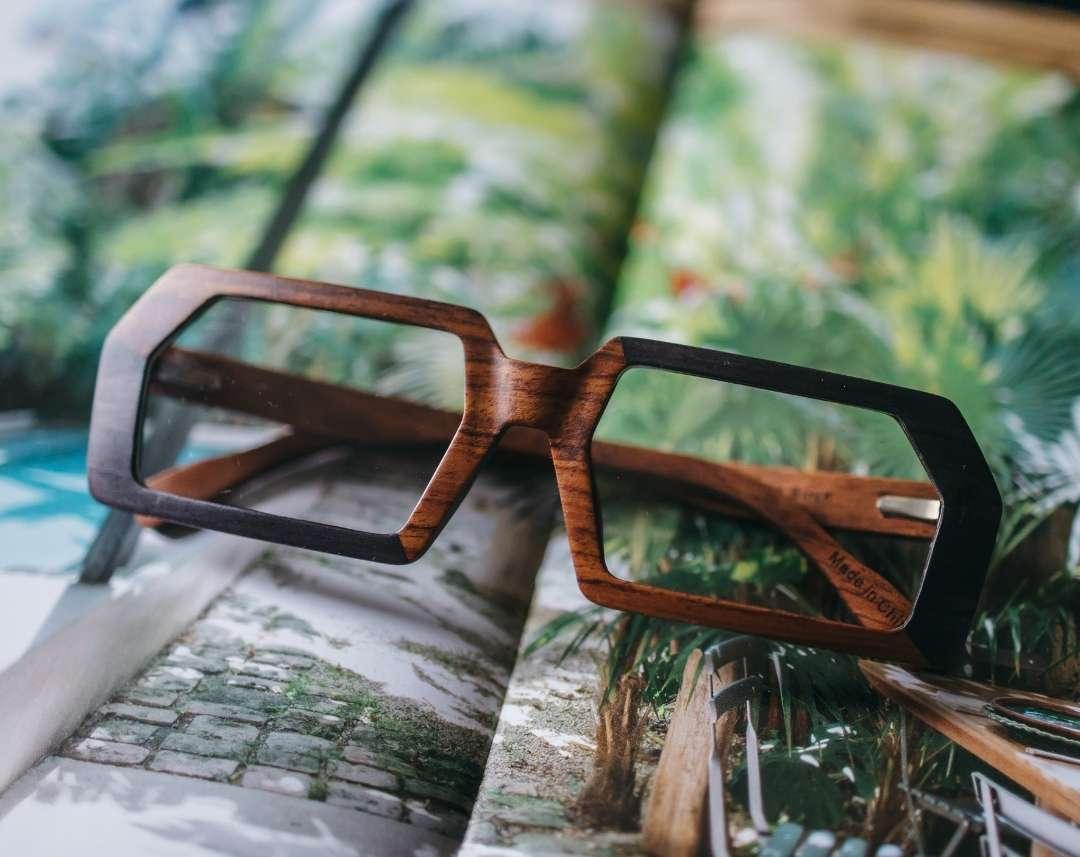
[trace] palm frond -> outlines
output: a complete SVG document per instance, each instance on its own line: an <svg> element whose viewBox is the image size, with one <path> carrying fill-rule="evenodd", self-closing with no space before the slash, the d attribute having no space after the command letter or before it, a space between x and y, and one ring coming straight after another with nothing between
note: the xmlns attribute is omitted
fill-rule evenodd
<svg viewBox="0 0 1080 857"><path fill-rule="evenodd" d="M1080 398L1076 398L1071 407L1072 425L1054 440L1048 442L1029 432L1019 420L1010 421L1019 448L1016 458L1017 469L1016 484L1020 498L1032 502L1038 510L1050 510L1067 503L1080 502Z"/></svg>
<svg viewBox="0 0 1080 857"><path fill-rule="evenodd" d="M1080 398L1080 324L1060 322L1039 324L1001 348L995 360L1000 367L996 383L1003 408L1014 417L1014 434L1018 428L1023 437L1032 437L1046 441L1053 440L1079 426L1075 411Z"/></svg>

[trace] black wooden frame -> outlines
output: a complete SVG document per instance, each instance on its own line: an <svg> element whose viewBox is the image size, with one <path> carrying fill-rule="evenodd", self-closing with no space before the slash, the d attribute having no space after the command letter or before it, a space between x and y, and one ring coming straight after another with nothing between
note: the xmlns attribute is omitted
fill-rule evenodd
<svg viewBox="0 0 1080 857"><path fill-rule="evenodd" d="M960 657L978 605L994 548L1002 510L1001 497L991 471L974 436L956 405L946 397L866 379L701 348L626 337L621 340L629 366L646 366L889 414L898 422L940 496L942 504L938 528L928 554L920 588L904 630L922 652L952 652L952 660Z"/></svg>

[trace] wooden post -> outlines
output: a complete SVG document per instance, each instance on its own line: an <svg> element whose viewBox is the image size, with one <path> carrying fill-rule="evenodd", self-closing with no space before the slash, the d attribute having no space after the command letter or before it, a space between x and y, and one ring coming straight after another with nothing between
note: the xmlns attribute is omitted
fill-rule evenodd
<svg viewBox="0 0 1080 857"><path fill-rule="evenodd" d="M644 813L643 843L646 850L657 857L697 857L705 834L708 763L714 737L712 713L708 707L709 691L708 675L703 667L699 670L704 654L696 649L688 658L664 745ZM716 742L725 752L730 745L738 711L731 711L716 722ZM732 663L720 668L721 685L734 681L736 664Z"/></svg>

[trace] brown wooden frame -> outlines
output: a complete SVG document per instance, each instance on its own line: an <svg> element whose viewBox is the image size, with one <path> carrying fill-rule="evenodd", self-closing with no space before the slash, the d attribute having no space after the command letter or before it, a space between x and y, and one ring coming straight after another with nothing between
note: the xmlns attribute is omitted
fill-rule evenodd
<svg viewBox="0 0 1080 857"><path fill-rule="evenodd" d="M384 562L405 563L417 559L430 545L463 498L484 459L512 426L534 429L545 435L553 462L578 582L587 598L607 607L916 664L941 663L959 656L981 590L1000 515L1000 499L989 470L965 422L952 402L929 394L855 378L710 350L628 337L614 338L573 370L535 364L506 357L481 313L465 308L421 299L261 274L181 264L167 272L112 329L103 349L95 394L88 463L91 493L102 502L156 518L317 550ZM732 496L788 533L828 577L861 626L674 591L614 577L604 563L601 526L594 493L592 435L620 374L631 366L648 366L879 411L892 415L904 429L943 501L921 588L902 627L881 612L881 577L841 550L809 508L775 485L776 481L733 467L712 466L703 472L701 461L683 456L662 456L662 466L670 478ZM461 339L466 359L465 408L442 459L406 524L395 534L370 534L154 490L139 480L140 429L152 362L168 348L181 328L214 301L223 298L253 299L337 312L449 332ZM640 459L640 451L611 445L614 466ZM797 477L826 486L830 480L816 473ZM332 425L314 434L336 437ZM844 486L857 484L856 477L841 477Z"/></svg>
<svg viewBox="0 0 1080 857"><path fill-rule="evenodd" d="M167 469L143 480L152 489L196 499L212 499L281 464L343 441L382 444L437 445L446 449L462 420L462 414L392 397L377 395L235 361L218 355L170 347L156 358L150 392L204 406L233 411L281 423L280 401L289 403L288 433L254 448ZM710 462L688 456L593 439L590 450L593 464L620 474L649 477L664 495L735 517L759 517L761 484L780 493L784 510L794 501L823 527L930 540L937 530L937 520L882 514L877 501L890 497L936 501L940 498L933 486L924 481L851 475L830 471L807 472L788 467ZM544 435L512 428L499 439L499 449L546 459L550 454ZM141 514L142 525L158 527L161 520ZM717 480L723 480L722 493L718 493Z"/></svg>
<svg viewBox="0 0 1080 857"><path fill-rule="evenodd" d="M809 4L803 0L707 0L696 5L695 26L699 29L730 32L749 29L782 31L817 39L874 39L929 50L968 55L992 61L1060 71L1075 79L1080 78L1080 18L1073 9L1052 8L1050 3L987 2L980 0L817 0Z"/></svg>

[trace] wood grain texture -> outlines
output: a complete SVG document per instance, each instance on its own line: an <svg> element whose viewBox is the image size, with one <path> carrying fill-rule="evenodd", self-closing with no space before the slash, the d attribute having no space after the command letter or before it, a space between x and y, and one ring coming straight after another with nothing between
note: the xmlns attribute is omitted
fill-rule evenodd
<svg viewBox="0 0 1080 857"><path fill-rule="evenodd" d="M940 397L851 377L710 350L628 337L613 339L573 370L518 361L505 356L483 316L470 309L420 299L261 274L187 265L169 270L116 325L105 343L96 386L88 464L91 492L103 502L155 518L374 561L404 563L419 557L431 544L466 493L482 462L504 436L515 444L530 433L529 449L539 451L546 442L554 467L575 569L582 592L597 604L665 618L917 664L957 657L978 599L1000 512L1000 500L986 464L956 407ZM140 425L148 385L181 397L193 395L176 364L195 359L192 352L169 353L165 371L149 378L149 369L189 320L220 298L262 300L442 330L459 337L466 357L464 413L434 412L404 402L385 410L368 395L362 407L341 407L341 388L260 375L258 368L235 363L228 368L237 376L219 403L258 415L267 398L289 397L293 406L267 416L296 424L299 431L324 437L375 436L397 443L421 426L431 438L449 439L445 454L406 524L395 534L365 533L157 491L139 481ZM862 493L847 504L813 499L830 495L814 477L764 476L742 468L716 467L686 456L647 456L637 449L592 443L592 436L621 372L631 365L641 365L882 411L896 418L908 434L944 504L921 589L904 624L908 603L879 575L850 556L811 513L812 508L835 521L867 515ZM605 566L593 480L593 455L605 466L631 467L698 492L725 497L775 525L795 541L832 584L859 624L805 616L702 595L691 595L614 577Z"/></svg>
<svg viewBox="0 0 1080 857"><path fill-rule="evenodd" d="M342 441L448 444L461 422L461 414L233 361L225 357L173 347L160 355L150 385L151 391L204 406L221 407L274 421L282 419L280 402L287 403L289 425L300 432L323 437L327 443ZM937 523L882 515L876 504L881 496L936 500L940 497L930 482L861 476L825 471L808 472L785 467L769 467L730 462L720 463L644 448L592 439L589 453L594 467L624 475L648 476L664 495L736 517L749 516L739 494L718 495L699 474L734 472L766 485L796 502L824 527L861 532L931 539ZM530 455L548 457L548 444L540 433L510 431L500 439L499 448ZM286 459L267 457L267 467Z"/></svg>
<svg viewBox="0 0 1080 857"><path fill-rule="evenodd" d="M703 489L705 497L726 499L726 505L768 522L790 538L826 577L860 625L868 628L891 629L901 626L912 610L905 595L842 547L798 501L750 475L747 468L734 468L689 456L594 441L580 432L579 413L563 409L565 402L604 402L622 364L611 357L585 379L570 371L519 363L512 376L522 393L509 399L518 403L518 410L492 417L485 411L480 418L492 420L459 443L470 418L268 370L211 355L171 348L162 355L150 387L179 397L272 419L286 419L317 435L400 443L417 440L450 444L425 493L400 533L408 558L419 556L432 541L460 487L463 474L472 473L489 447L482 439L497 433L503 423L535 428L558 438L618 471L651 477L656 483ZM877 514L878 527L890 527L895 520ZM479 397L484 407L497 407L495 396ZM244 464L274 455L251 452ZM224 489L217 479L211 480L212 496ZM167 478L176 486L182 475L174 470ZM229 470L242 475L247 467L238 466ZM590 423L594 425L600 415L587 414Z"/></svg>
<svg viewBox="0 0 1080 857"><path fill-rule="evenodd" d="M167 469L145 480L146 486L154 490L196 499L211 500L230 491L238 485L265 472L272 466L318 450L325 446L324 439L309 435L299 435L290 432L263 445L238 453L233 453ZM165 523L163 519L137 514L136 521L143 527L157 527Z"/></svg>
<svg viewBox="0 0 1080 857"><path fill-rule="evenodd" d="M901 705L934 729L970 752L1031 792L1043 807L1075 822L1080 822L1080 766L1046 759L1025 753L1022 745L982 714L982 707L995 697L1024 695L1036 702L1055 701L1036 693L1019 694L1006 688L943 676L913 673L898 666L860 660L860 668L874 689Z"/></svg>
<svg viewBox="0 0 1080 857"><path fill-rule="evenodd" d="M709 753L714 741L722 752L730 748L739 711L729 710L714 722L709 703L709 683L702 662L704 654L696 649L687 659L662 751L643 813L642 841L646 851L658 857L697 857L706 827L706 808ZM717 674L721 687L733 681L736 675L737 664L733 662L722 666Z"/></svg>
<svg viewBox="0 0 1080 857"><path fill-rule="evenodd" d="M972 0L774 0L709 0L699 5L697 14L700 26L713 30L774 29L814 38L872 38L924 49L966 54L983 59L1064 72L1075 78L1080 76L1080 16L1065 11L1000 2L976 2Z"/></svg>

